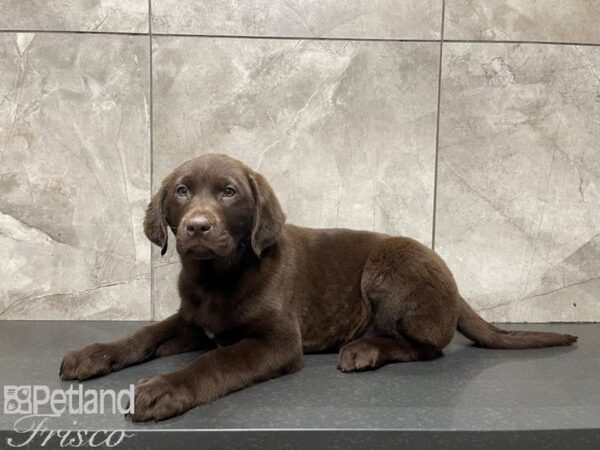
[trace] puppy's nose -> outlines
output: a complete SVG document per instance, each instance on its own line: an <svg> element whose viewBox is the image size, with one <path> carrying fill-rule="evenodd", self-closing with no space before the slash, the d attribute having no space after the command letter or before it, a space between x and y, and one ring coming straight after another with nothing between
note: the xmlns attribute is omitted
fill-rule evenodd
<svg viewBox="0 0 600 450"><path fill-rule="evenodd" d="M212 224L210 220L205 216L197 216L189 219L186 225L186 230L189 236L195 236L205 234L209 232L212 228Z"/></svg>

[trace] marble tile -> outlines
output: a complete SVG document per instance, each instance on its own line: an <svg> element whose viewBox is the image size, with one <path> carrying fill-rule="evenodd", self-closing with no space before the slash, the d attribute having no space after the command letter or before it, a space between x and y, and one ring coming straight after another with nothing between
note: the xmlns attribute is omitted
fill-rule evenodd
<svg viewBox="0 0 600 450"><path fill-rule="evenodd" d="M369 38L404 39L440 39L442 0L336 0L256 0L252 1L242 0L152 0L153 32L159 33L249 36Z"/></svg>
<svg viewBox="0 0 600 450"><path fill-rule="evenodd" d="M456 277L463 294L487 319L499 321L600 321L600 126L600 48L556 45L478 44L449 44L444 46L442 85L436 235L436 248L447 260Z"/></svg>
<svg viewBox="0 0 600 450"><path fill-rule="evenodd" d="M2 0L2 4L0 16L0 30L19 30L34 31L38 30L69 31L129 32L148 32L149 25L148 0L53 0L52 2L35 0Z"/></svg>
<svg viewBox="0 0 600 450"><path fill-rule="evenodd" d="M147 38L134 36L6 33L0 35L0 195L0 248L5 256L0 267L0 319L148 319L150 315L150 245L143 235L142 224L144 209L150 195L149 108L149 44Z"/></svg>
<svg viewBox="0 0 600 450"><path fill-rule="evenodd" d="M446 0L444 38L449 39L483 40L534 41L584 43L600 44L600 2L587 0L453 0Z"/></svg>
<svg viewBox="0 0 600 450"><path fill-rule="evenodd" d="M408 235L427 243L431 241L439 45L435 43L372 42L216 39L185 37L173 38L154 38L154 176L155 184L180 162L206 152L223 152L240 159L266 175L286 210L289 222L314 227L348 227ZM177 265L173 257L154 260L155 270L154 302L157 313L165 304L176 305L175 280Z"/></svg>

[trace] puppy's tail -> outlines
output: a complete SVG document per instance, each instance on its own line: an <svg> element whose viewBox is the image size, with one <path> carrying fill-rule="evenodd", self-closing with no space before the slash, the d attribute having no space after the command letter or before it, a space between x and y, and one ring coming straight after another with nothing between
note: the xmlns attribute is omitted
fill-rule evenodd
<svg viewBox="0 0 600 450"><path fill-rule="evenodd" d="M459 332L469 339L475 342L476 345L484 348L497 349L523 349L570 345L577 341L577 337L572 335L549 332L521 331L516 331L502 330L487 322L483 319L461 298L460 301L459 316L457 328Z"/></svg>

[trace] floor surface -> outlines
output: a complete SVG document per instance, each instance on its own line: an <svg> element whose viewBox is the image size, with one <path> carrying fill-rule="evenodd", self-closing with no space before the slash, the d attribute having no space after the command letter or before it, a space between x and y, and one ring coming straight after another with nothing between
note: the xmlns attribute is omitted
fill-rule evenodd
<svg viewBox="0 0 600 450"><path fill-rule="evenodd" d="M549 448L600 448L600 324L557 324L553 325L510 325L505 328L551 330L579 335L580 339L575 347L519 351L488 350L476 348L458 334L442 358L432 361L390 365L373 372L346 374L336 371L336 354L307 355L301 372L263 383L230 395L212 404L196 408L181 416L158 423L134 424L119 414L89 415L64 415L50 418L43 424L50 430L129 430L136 435L129 440L127 448L149 448L167 442L198 442L198 434L202 435L203 448L247 448L252 445L280 447L284 442L295 448L310 448L339 445L348 448L396 446L401 443L417 448L428 448L436 442L444 448L465 448L486 446L522 446ZM0 325L0 378L4 385L45 385L52 389L68 389L72 383L59 381L58 374L61 355L67 351L93 342L112 340L140 326L141 322L2 321ZM141 378L174 370L197 357L200 353L190 353L159 359L83 383L85 389L124 389ZM25 439L12 431L18 415L2 414L0 421L3 442L10 436Z"/></svg>

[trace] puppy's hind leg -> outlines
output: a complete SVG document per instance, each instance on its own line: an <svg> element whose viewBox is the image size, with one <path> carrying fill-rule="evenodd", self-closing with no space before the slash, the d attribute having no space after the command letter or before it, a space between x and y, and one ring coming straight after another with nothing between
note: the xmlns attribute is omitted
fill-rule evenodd
<svg viewBox="0 0 600 450"><path fill-rule="evenodd" d="M369 257L363 272L361 285L364 297L371 303L374 327L379 337L364 337L350 343L341 349L339 368L344 371L351 371L373 369L392 362L402 362L432 359L441 354L441 350L450 342L456 329L458 314L458 291L449 270L439 256L427 247L411 239L403 238L389 238L380 242Z"/></svg>
<svg viewBox="0 0 600 450"><path fill-rule="evenodd" d="M397 362L405 362L432 359L440 355L440 351L430 346L417 343L412 343L402 337L391 338L387 337L363 337L349 343L340 349L338 368L343 372L348 372L370 370L376 369L386 364Z"/></svg>

